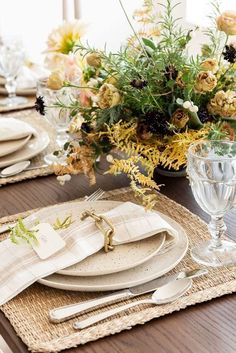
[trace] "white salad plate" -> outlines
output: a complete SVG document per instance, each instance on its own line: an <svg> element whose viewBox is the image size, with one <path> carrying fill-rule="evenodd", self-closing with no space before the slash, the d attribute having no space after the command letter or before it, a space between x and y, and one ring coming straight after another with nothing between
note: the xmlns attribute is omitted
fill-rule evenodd
<svg viewBox="0 0 236 353"><path fill-rule="evenodd" d="M28 142L28 143L18 150L10 154L1 157L0 160L0 168L3 168L24 160L28 160L34 157L43 151L48 145L50 141L48 134L45 130L41 129L37 131L37 135L32 137ZM0 147L1 149L1 144Z"/></svg>
<svg viewBox="0 0 236 353"><path fill-rule="evenodd" d="M159 213L169 224L177 230L178 235L172 245L165 248L165 244L160 252L150 258L143 263L135 267L120 272L97 276L75 276L60 274L54 274L39 280L40 283L50 287L75 291L103 291L116 290L126 288L140 284L145 283L166 273L176 266L184 256L188 248L188 239L184 230L179 224L170 218L163 214ZM76 201L69 204L65 204L48 207L37 212L37 214L30 216L25 219L25 223L28 227L33 224L37 217L37 221L44 222L54 223L57 217L61 219L65 218L70 214L72 218L77 217L84 210L89 208L98 213L103 213L121 204L122 202L110 201L82 202ZM123 257L127 259L127 253L123 253ZM111 267L108 259L107 264ZM116 251L117 246L114 251Z"/></svg>
<svg viewBox="0 0 236 353"><path fill-rule="evenodd" d="M10 154L16 151L21 149L23 146L27 144L31 137L31 135L28 135L28 136L21 139L15 140L1 141L0 144L0 157L2 157Z"/></svg>

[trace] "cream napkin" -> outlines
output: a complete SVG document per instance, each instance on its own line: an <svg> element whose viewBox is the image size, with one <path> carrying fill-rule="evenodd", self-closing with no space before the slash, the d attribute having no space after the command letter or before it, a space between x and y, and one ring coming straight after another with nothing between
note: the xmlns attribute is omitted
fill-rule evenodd
<svg viewBox="0 0 236 353"><path fill-rule="evenodd" d="M0 142L6 141L13 140L21 139L30 135L37 135L36 131L32 126L25 122L18 119L8 117L6 118L1 118L0 121Z"/></svg>
<svg viewBox="0 0 236 353"><path fill-rule="evenodd" d="M100 250L104 244L104 239L102 234L98 230L91 219L83 221L77 220L68 228L59 232L66 243L65 247L47 259L41 260L32 248L32 247L26 244L17 245L12 243L9 239L5 240L0 243L0 256L1 260L0 275L0 305L2 305L39 279L47 276L55 272L79 262L88 256ZM114 223L115 229L114 244L121 244L146 238L155 234L166 231L173 237L178 237L177 231L171 226L155 212L146 212L142 207L132 203L127 202L103 214ZM37 219L37 212L32 216L27 217L32 221Z"/></svg>

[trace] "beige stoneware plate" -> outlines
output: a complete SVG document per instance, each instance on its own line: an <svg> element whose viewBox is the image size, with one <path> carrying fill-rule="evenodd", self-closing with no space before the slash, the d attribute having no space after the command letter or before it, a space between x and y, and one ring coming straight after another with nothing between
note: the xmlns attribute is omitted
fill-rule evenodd
<svg viewBox="0 0 236 353"><path fill-rule="evenodd" d="M15 152L8 155L0 158L0 168L3 168L9 166L13 164L21 161L30 159L42 152L48 145L50 141L48 134L43 128L37 130L37 136L33 136L24 147Z"/></svg>
<svg viewBox="0 0 236 353"><path fill-rule="evenodd" d="M88 257L84 260L78 263L58 272L58 273L66 275L75 276L97 276L114 273L126 270L137 266L147 261L151 258L156 255L163 245L165 241L165 233L163 233L153 236L147 239L117 246L113 252L106 253L102 250Z"/></svg>
<svg viewBox="0 0 236 353"><path fill-rule="evenodd" d="M66 290L81 291L103 291L116 290L145 283L166 273L176 266L181 260L185 254L188 248L188 239L184 230L178 223L165 215L159 213L162 217L174 227L178 232L178 236L175 241L174 245L154 256L150 259L142 264L134 268L119 272L100 276L89 276L85 277L81 276L68 276L60 274L54 274L38 281L47 286ZM71 214L72 218L78 216L85 208L90 208L99 213L105 212L119 205L121 202L109 201L98 201L94 202L74 202L70 204L48 207L37 212L37 219L44 222L55 223L55 214L60 218ZM28 225L32 224L35 219L33 215L27 218Z"/></svg>
<svg viewBox="0 0 236 353"><path fill-rule="evenodd" d="M31 137L31 135L28 136L21 139L16 140L4 141L0 142L0 157L2 157L10 154L16 151L21 149L23 146L27 144Z"/></svg>

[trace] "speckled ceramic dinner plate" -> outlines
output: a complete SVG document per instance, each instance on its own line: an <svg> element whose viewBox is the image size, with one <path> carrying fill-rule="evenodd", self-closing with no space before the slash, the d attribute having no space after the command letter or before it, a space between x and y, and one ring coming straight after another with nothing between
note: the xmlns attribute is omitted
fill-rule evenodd
<svg viewBox="0 0 236 353"><path fill-rule="evenodd" d="M126 270L137 266L147 261L157 254L163 245L165 240L165 233L160 233L149 238L142 240L126 244L123 244L115 247L115 250L110 252L106 253L102 250L88 257L84 260L76 264L58 272L58 273L66 275L75 276L97 276L114 273Z"/></svg>

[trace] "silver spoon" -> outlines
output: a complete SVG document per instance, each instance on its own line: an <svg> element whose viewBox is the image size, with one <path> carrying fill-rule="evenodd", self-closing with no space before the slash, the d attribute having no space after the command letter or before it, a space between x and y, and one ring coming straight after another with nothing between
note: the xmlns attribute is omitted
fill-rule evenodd
<svg viewBox="0 0 236 353"><path fill-rule="evenodd" d="M176 300L187 292L191 288L192 284L192 280L188 278L183 279L175 280L161 287L155 291L150 299L141 300L121 306L117 308L105 311L87 319L80 321L75 322L73 326L76 329L81 329L86 328L98 322L116 314L133 307L142 304L148 304L157 305L166 304L172 302Z"/></svg>
<svg viewBox="0 0 236 353"><path fill-rule="evenodd" d="M22 172L25 170L31 170L43 168L48 167L48 164L36 165L30 166L30 162L31 163L28 159L27 161L24 161L16 163L6 168L2 169L0 173L0 177L3 178L13 176Z"/></svg>
<svg viewBox="0 0 236 353"><path fill-rule="evenodd" d="M0 177L3 177L1 178L12 176L17 174L25 170L29 166L31 162L28 160L26 161L24 161L16 163L6 168L2 169L2 171L0 173Z"/></svg>

